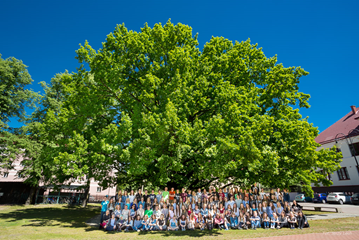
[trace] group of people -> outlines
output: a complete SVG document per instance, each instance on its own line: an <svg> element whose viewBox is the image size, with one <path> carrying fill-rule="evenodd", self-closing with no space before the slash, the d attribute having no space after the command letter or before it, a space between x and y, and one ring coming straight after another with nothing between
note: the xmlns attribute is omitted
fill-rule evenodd
<svg viewBox="0 0 359 240"><path fill-rule="evenodd" d="M280 189L273 190L268 194L261 190L261 192L255 184L247 191L240 188L231 188L228 192L226 188L217 190L211 187L207 193L206 189L198 189L197 192L189 190L183 188L181 192L172 188L169 192L167 186L163 192L159 191L156 195L153 189L150 194L145 190L143 194L140 188L136 194L131 189L130 193L120 191L113 197L109 198L105 197L101 203L101 216L100 227L108 231L148 231L181 230L181 231L198 229L202 230L206 229L211 230L215 228L222 230L237 229L255 229L259 228L270 229L278 229L288 227L292 229L297 228L302 229L309 226L307 219L301 210L301 206L294 201L290 204L288 191L281 192Z"/></svg>

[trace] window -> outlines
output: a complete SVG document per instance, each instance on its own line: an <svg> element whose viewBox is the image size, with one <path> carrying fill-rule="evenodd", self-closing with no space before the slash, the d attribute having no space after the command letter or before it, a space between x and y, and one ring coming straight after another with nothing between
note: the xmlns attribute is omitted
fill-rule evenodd
<svg viewBox="0 0 359 240"><path fill-rule="evenodd" d="M6 178L8 177L8 173L4 173L3 177Z"/></svg>
<svg viewBox="0 0 359 240"><path fill-rule="evenodd" d="M326 179L332 181L332 178L330 173L328 173L326 177ZM320 170L321 174L325 175L325 174L324 170Z"/></svg>
<svg viewBox="0 0 359 240"><path fill-rule="evenodd" d="M349 176L348 172L346 167L344 167L342 168L337 171L338 173L339 180L348 180L350 179Z"/></svg>
<svg viewBox="0 0 359 240"><path fill-rule="evenodd" d="M355 153L355 156L359 155L359 142L356 143L350 144L349 145L350 151L352 156L354 156Z"/></svg>
<svg viewBox="0 0 359 240"><path fill-rule="evenodd" d="M97 187L97 192L101 192L102 191L101 187Z"/></svg>

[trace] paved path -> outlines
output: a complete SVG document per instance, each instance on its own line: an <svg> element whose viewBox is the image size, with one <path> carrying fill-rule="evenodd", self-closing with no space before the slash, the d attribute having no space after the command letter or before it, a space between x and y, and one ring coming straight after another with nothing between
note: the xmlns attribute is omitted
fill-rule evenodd
<svg viewBox="0 0 359 240"><path fill-rule="evenodd" d="M333 207L340 208L342 213L353 214L358 214L359 216L359 205L347 204L339 205L341 204L331 204L325 203L327 204L319 203L314 203L310 202L304 203L300 202L299 204L302 206L311 206L322 207L323 209L323 211L332 211L334 210L326 209L324 208L327 207Z"/></svg>
<svg viewBox="0 0 359 240"><path fill-rule="evenodd" d="M282 236L270 237L258 238L256 239L267 240L338 240L336 239L345 240L358 240L359 238L359 231L347 231L343 232L336 232L316 233L297 235L290 235ZM244 240L253 240L253 238L249 238L247 239L241 239Z"/></svg>

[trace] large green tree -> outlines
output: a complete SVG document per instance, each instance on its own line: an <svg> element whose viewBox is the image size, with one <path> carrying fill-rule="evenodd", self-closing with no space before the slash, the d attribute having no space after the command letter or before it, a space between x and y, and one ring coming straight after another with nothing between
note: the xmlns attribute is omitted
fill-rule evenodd
<svg viewBox="0 0 359 240"><path fill-rule="evenodd" d="M115 183L124 184L184 187L206 187L212 184L239 184L246 185L259 182L271 187L286 187L300 183L306 192L311 193L311 183L331 184L318 168L330 173L339 167L339 155L333 150L316 151L318 145L314 140L319 131L299 114L299 108L308 108L309 95L299 91L298 85L301 77L309 74L300 67L284 67L275 57L267 58L262 50L248 40L243 42L233 42L222 37L214 37L200 49L197 38L190 27L182 24L173 25L169 20L165 25L157 24L151 29L147 24L139 32L129 31L122 25L118 25L113 33L109 34L101 49L96 51L86 42L77 52L79 61L84 64L67 84L69 95L58 115L51 111L46 115L48 131L54 131L62 148L54 158L53 164L64 173L73 176L82 176L89 173L105 187ZM117 169L112 176L111 169Z"/></svg>

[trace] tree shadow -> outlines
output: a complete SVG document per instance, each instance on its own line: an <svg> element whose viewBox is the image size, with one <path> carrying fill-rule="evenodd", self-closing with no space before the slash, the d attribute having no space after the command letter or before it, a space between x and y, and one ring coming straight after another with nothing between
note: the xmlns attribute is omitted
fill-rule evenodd
<svg viewBox="0 0 359 240"><path fill-rule="evenodd" d="M89 218L93 217L100 213L100 207L89 206L84 208L78 206L58 205L53 207L49 206L43 207L38 207L34 206L30 208L22 208L11 210L5 213L0 213L0 218L5 220L6 222L13 223L18 221L25 220L26 224L22 224L21 226L41 227L46 226L51 226L72 227L76 228L81 227L87 227L86 222Z"/></svg>

